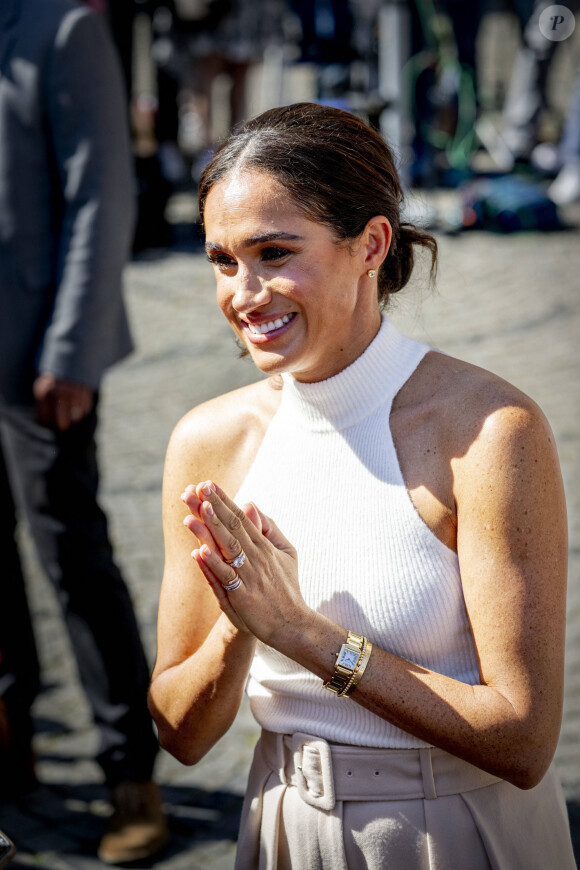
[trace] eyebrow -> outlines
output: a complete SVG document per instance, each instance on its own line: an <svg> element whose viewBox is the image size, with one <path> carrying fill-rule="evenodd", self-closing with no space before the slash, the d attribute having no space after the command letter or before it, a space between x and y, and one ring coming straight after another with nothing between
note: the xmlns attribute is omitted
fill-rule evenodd
<svg viewBox="0 0 580 870"><path fill-rule="evenodd" d="M247 238L242 243L242 248L248 248L258 244L273 241L298 241L303 240L304 237L290 233L274 231ZM222 246L218 243L210 242L206 242L206 251L221 250Z"/></svg>

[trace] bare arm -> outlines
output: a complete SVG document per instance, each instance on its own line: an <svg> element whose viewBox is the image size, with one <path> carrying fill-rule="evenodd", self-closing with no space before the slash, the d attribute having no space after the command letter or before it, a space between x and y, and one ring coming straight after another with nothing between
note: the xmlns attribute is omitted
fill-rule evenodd
<svg viewBox="0 0 580 870"><path fill-rule="evenodd" d="M232 423L229 396L221 398L192 412L176 427L168 447L163 486L163 516L165 543L165 568L160 601L158 625L158 654L150 688L149 705L158 727L161 745L185 763L192 764L199 760L229 728L239 708L255 646L255 638L239 619L230 620L220 609L212 592L190 553L197 542L182 522L191 513L180 497L190 480L214 474L235 492L241 482L256 446L255 428L246 424L243 433Z"/></svg>
<svg viewBox="0 0 580 870"><path fill-rule="evenodd" d="M458 521L458 552L465 599L479 658L482 685L471 687L386 657L383 669L377 656L373 670L375 685L369 680L363 688L363 704L379 713L386 695L394 723L473 763L525 788L537 783L553 758L559 732L562 706L566 571L566 518L562 484L552 433L537 408L506 407L491 414L465 457L455 461L455 491Z"/></svg>
<svg viewBox="0 0 580 870"><path fill-rule="evenodd" d="M418 666L375 647L368 668L352 699L401 728L525 789L539 782L552 758L559 732L562 700L566 557L565 507L558 464L551 433L540 412L531 403L501 407L489 414L466 454L453 460L458 521L458 550L466 603L480 662L481 685L471 686ZM264 537L219 489L200 502L199 513L208 530L206 545L195 554L210 583L214 577L214 594L224 610L234 610L256 636L326 680L331 675L335 654L344 641L347 627L337 625L307 607L300 596L287 541L265 517L268 534ZM229 597L222 592L220 582L230 581L232 570L221 558L233 556L241 544L248 558L239 572L245 584Z"/></svg>

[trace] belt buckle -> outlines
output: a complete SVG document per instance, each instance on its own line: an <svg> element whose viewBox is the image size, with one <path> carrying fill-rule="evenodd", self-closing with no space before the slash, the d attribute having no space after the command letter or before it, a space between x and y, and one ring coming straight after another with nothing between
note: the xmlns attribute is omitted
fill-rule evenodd
<svg viewBox="0 0 580 870"><path fill-rule="evenodd" d="M298 732L292 735L292 747L295 771L296 783L300 797L311 806L325 810L332 810L336 804L334 784L332 756L329 744L324 739ZM319 759L319 768L322 784L322 794L318 795L310 791L308 783L308 771L304 769L304 747L317 752Z"/></svg>

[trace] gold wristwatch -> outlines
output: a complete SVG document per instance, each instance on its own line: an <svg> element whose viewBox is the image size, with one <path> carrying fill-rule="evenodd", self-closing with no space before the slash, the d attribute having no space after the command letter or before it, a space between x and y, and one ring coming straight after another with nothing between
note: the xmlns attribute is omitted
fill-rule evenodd
<svg viewBox="0 0 580 870"><path fill-rule="evenodd" d="M323 682L323 687L341 697L348 697L361 679L371 654L373 644L364 637L349 630L346 642L337 654L337 659L334 672L330 680Z"/></svg>

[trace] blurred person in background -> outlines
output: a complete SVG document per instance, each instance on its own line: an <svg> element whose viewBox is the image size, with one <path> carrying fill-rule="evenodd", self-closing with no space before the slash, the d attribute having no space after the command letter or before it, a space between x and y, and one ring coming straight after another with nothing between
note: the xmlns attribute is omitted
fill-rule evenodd
<svg viewBox="0 0 580 870"><path fill-rule="evenodd" d="M540 15L553 4L548 0L510 0L508 6L515 12L521 29L522 43L516 55L502 114L502 128L501 136L510 153L514 162L535 162L534 151L540 142L540 123L542 113L548 105L547 90L548 78L553 58L559 42L547 37L540 26ZM578 8L577 0L570 0L564 5L575 12ZM540 168L549 170L555 167L544 164L539 151Z"/></svg>
<svg viewBox="0 0 580 870"><path fill-rule="evenodd" d="M248 75L253 65L262 59L265 46L273 39L281 40L282 22L286 8L285 0L163 0L154 17L154 27L158 35L154 45L154 57L162 71L177 82L178 96L178 143L181 151L192 164L192 173L195 181L215 147L215 103L214 86L219 75L229 79L225 111L226 124L230 128L245 120L247 113L247 91Z"/></svg>
<svg viewBox="0 0 580 870"><path fill-rule="evenodd" d="M353 3L347 0L289 0L291 10L300 22L298 41L301 61L313 63L318 66L317 89L317 99L338 106L346 107L347 101L345 97L351 86L350 64L358 57L354 45L357 35L361 31L354 16Z"/></svg>
<svg viewBox="0 0 580 870"><path fill-rule="evenodd" d="M142 48L135 38L136 20L142 16L149 19L152 26L159 8L163 8L163 0L80 0L83 4L104 17L118 53L125 87L126 105L131 127L137 192L137 211L132 246L134 254L149 248L170 247L173 241L172 227L166 218L165 212L173 187L184 178L185 165L177 148L177 113L175 84L158 65L150 64L155 73L154 88L156 94L139 92L139 77L134 75L135 55Z"/></svg>
<svg viewBox="0 0 580 870"><path fill-rule="evenodd" d="M117 58L101 18L70 0L4 0L0 5L0 342L0 444L6 466L0 469L1 524L4 561L0 634L3 655L0 676L7 740L0 758L0 783L4 799L11 799L22 786L33 782L31 705L38 685L38 665L15 538L14 502L29 524L42 566L57 591L84 688L99 736L98 760L110 789L113 813L99 848L100 859L112 863L146 859L162 847L168 835L158 788L151 779L158 746L146 708L148 669L130 596L112 554L105 516L97 502L98 476L95 439L99 387L105 369L131 352L132 344L121 291L122 272L130 248L134 208L134 185L123 86Z"/></svg>
<svg viewBox="0 0 580 870"><path fill-rule="evenodd" d="M556 163L560 167L557 176L548 189L548 196L559 205L567 205L580 200L580 66L579 64L574 89L569 102L562 138L557 149Z"/></svg>

